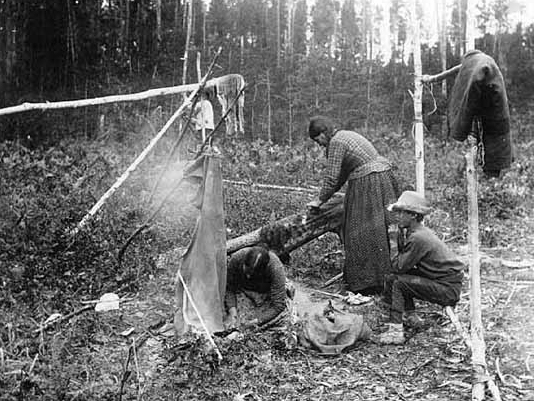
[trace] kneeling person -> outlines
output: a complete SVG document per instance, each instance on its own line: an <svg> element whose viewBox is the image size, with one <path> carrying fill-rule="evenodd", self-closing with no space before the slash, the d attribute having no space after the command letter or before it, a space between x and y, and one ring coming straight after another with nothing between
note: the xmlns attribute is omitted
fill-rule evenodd
<svg viewBox="0 0 534 401"><path fill-rule="evenodd" d="M228 313L228 327L235 327L237 323L237 292L245 290L258 292L269 296L269 307L257 318L246 323L260 325L267 324L284 312L286 308L286 279L283 264L275 253L261 246L254 246L241 249L232 255L229 262L227 272L227 281L225 302Z"/></svg>
<svg viewBox="0 0 534 401"><path fill-rule="evenodd" d="M424 216L431 210L425 198L413 191L405 191L399 198L397 202L387 207L391 211L397 211L399 215L398 255L393 260L392 267L396 274L392 275L386 280L388 289L391 293L391 304L389 330L381 335L379 340L383 344L401 344L405 341L402 323L403 312L414 310L414 298L445 306L453 306L458 302L461 290L464 266L442 240L438 238L433 231L426 227L422 223Z"/></svg>

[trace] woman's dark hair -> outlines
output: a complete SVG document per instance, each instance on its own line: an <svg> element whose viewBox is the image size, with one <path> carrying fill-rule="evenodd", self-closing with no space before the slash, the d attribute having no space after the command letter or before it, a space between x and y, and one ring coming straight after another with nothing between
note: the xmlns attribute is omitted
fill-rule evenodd
<svg viewBox="0 0 534 401"><path fill-rule="evenodd" d="M246 265L254 271L262 271L266 268L268 264L270 259L268 251L266 248L259 246L255 246L250 249L245 258L244 263Z"/></svg>
<svg viewBox="0 0 534 401"><path fill-rule="evenodd" d="M321 116L313 116L310 120L308 132L311 139L312 139L324 132L328 133L333 132L334 126L333 122L327 117Z"/></svg>

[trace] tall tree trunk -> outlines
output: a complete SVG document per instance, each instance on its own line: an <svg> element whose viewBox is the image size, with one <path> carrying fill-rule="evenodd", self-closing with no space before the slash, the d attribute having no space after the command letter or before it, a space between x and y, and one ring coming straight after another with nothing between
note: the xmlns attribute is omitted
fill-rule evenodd
<svg viewBox="0 0 534 401"><path fill-rule="evenodd" d="M416 188L417 192L424 196L425 191L424 170L424 154L423 131L422 106L422 89L423 85L421 80L422 74L421 56L420 35L420 20L417 15L418 4L418 0L411 0L412 31L414 69L414 120L415 142L416 176Z"/></svg>
<svg viewBox="0 0 534 401"><path fill-rule="evenodd" d="M161 29L161 12L162 0L156 0L156 52L159 52L161 42L162 38Z"/></svg>
<svg viewBox="0 0 534 401"><path fill-rule="evenodd" d="M185 47L183 60L182 77L182 84L186 84L187 78L187 71L188 57L190 45L192 31L193 17L192 0L187 0L187 7L185 12L187 13L187 29ZM184 96L185 98L185 93Z"/></svg>
<svg viewBox="0 0 534 401"><path fill-rule="evenodd" d="M464 25L463 20L463 0L457 0L458 20L458 32L456 40L455 54L458 59L463 53L464 55L464 50L463 41L465 37Z"/></svg>
<svg viewBox="0 0 534 401"><path fill-rule="evenodd" d="M129 46L130 38L130 0L124 0L124 21L123 19L124 27L123 36L122 40L124 51L123 55L125 53L129 59L130 57L130 44ZM130 61L130 69L132 68L132 64Z"/></svg>
<svg viewBox="0 0 534 401"><path fill-rule="evenodd" d="M206 51L206 17L207 11L206 6L204 2L202 2L202 52L205 53Z"/></svg>
<svg viewBox="0 0 534 401"><path fill-rule="evenodd" d="M447 70L447 25L446 0L439 0L438 5L438 18L440 49L441 63L441 67L442 71ZM441 89L442 95L445 99L447 96L447 81L443 80L441 83Z"/></svg>
<svg viewBox="0 0 534 401"><path fill-rule="evenodd" d="M447 23L446 0L440 0L437 4L438 11L437 13L438 19L441 63L441 68L444 72L447 68ZM448 129L447 122L447 113L443 113L442 117L441 128L441 133L444 138L447 134ZM441 92L443 99L447 99L447 81L445 78L441 83Z"/></svg>
<svg viewBox="0 0 534 401"><path fill-rule="evenodd" d="M271 122L272 115L271 104L271 88L269 70L268 68L266 72L267 94L267 108L268 112L267 121L267 125L268 143L272 143Z"/></svg>
<svg viewBox="0 0 534 401"><path fill-rule="evenodd" d="M287 97L288 101L288 112L289 122L288 120L289 125L288 140L288 144L291 148L293 144L292 132L293 120L293 112L292 95L292 91L291 76L288 76L288 84L286 92Z"/></svg>
<svg viewBox="0 0 534 401"><path fill-rule="evenodd" d="M374 39L373 30L372 18L373 18L372 10L372 6L369 6L367 16L368 21L366 25L368 29L368 33L367 72L367 105L365 126L365 130L367 135L369 134L370 126L371 104L371 94L373 74L373 43Z"/></svg>
<svg viewBox="0 0 534 401"><path fill-rule="evenodd" d="M180 14L181 4L181 0L175 0L174 13L174 35L177 40L178 36L178 33L180 29Z"/></svg>
<svg viewBox="0 0 534 401"><path fill-rule="evenodd" d="M293 47L293 41L294 29L293 25L294 21L294 0L287 0L287 26L286 30L287 34L285 39L286 51L286 58L289 62L290 69L292 67Z"/></svg>
<svg viewBox="0 0 534 401"><path fill-rule="evenodd" d="M367 39L368 35L369 23L369 19L368 15L369 13L368 8L369 10L369 0L363 0L362 8L363 22L363 34L364 40L361 41L361 47L360 51L366 61L368 58L368 41Z"/></svg>
<svg viewBox="0 0 534 401"><path fill-rule="evenodd" d="M17 50L17 31L13 17L15 5L12 4L12 0L6 0L1 14L2 21L0 21L5 28L0 39L0 61L2 65L0 69L0 89L2 92L1 96L5 99L7 92L6 87L12 78L16 61Z"/></svg>
<svg viewBox="0 0 534 401"><path fill-rule="evenodd" d="M240 69L243 70L244 66L244 37L242 34L240 37Z"/></svg>
<svg viewBox="0 0 534 401"><path fill-rule="evenodd" d="M254 85L254 92L252 100L251 115L251 139L254 140L254 135L256 131L255 128L255 111L254 106L256 101L257 95L257 85Z"/></svg>
<svg viewBox="0 0 534 401"><path fill-rule="evenodd" d="M282 0L276 0L276 52L277 68L280 68L281 62L281 42L280 38L281 34L281 20L280 1Z"/></svg>
<svg viewBox="0 0 534 401"><path fill-rule="evenodd" d="M373 64L372 60L367 60L367 84L366 99L367 107L366 112L365 129L366 135L369 135L370 126L371 110L371 102L372 104L371 95L372 80L373 68Z"/></svg>
<svg viewBox="0 0 534 401"><path fill-rule="evenodd" d="M475 25L476 5L474 0L466 0L467 3L465 9L465 46L464 53L470 50L475 49L475 43L476 27Z"/></svg>

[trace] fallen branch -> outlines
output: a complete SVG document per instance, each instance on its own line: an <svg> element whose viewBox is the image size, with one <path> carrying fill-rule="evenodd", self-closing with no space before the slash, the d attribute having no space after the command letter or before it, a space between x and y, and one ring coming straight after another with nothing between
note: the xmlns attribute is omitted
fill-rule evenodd
<svg viewBox="0 0 534 401"><path fill-rule="evenodd" d="M253 189L256 188L270 190L280 190L298 192L302 192L316 194L319 190L316 188L295 187L291 186L284 186L268 184L263 184L253 183L242 181L226 180L226 179L222 182L233 185L244 186L249 187Z"/></svg>
<svg viewBox="0 0 534 401"><path fill-rule="evenodd" d="M120 385L118 400L121 401L124 390L124 386L131 374L132 373L128 369L129 364L132 357L136 358L136 354L139 349L146 341L151 335L150 330L155 330L162 326L166 323L165 319L160 319L157 323L152 325L140 335L136 338L132 339L132 343L128 349L128 353L126 361L124 367ZM139 380L139 371L138 373L138 382Z"/></svg>
<svg viewBox="0 0 534 401"><path fill-rule="evenodd" d="M328 232L338 232L340 227L343 214L343 196L336 197L320 207L319 213L307 216L296 214L280 219L273 223L268 224L253 231L227 241L227 253L230 254L242 248L255 245L261 242L265 243L275 250L280 250L281 246L285 252L290 252L296 249L318 237ZM274 239L278 243L272 243ZM270 238L272 236L277 238Z"/></svg>
<svg viewBox="0 0 534 401"><path fill-rule="evenodd" d="M64 322L69 320L73 317L79 315L88 310L93 309L94 309L94 305L87 305L83 307L66 315L61 317L61 318L51 321L50 322L43 325L37 329L33 330L33 333L38 333L44 330L53 325Z"/></svg>
<svg viewBox="0 0 534 401"><path fill-rule="evenodd" d="M211 68L204 77L200 84L198 84L196 90L192 92L189 96L173 115L171 117L160 131L151 141L147 147L143 151L121 176L117 180L113 185L100 199L82 219L71 233L72 235L76 235L86 224L93 215L95 215L105 202L122 184L128 177L138 166L142 162L146 156L166 132L178 117L182 114L185 109L197 95L199 90L205 83L211 71L211 69L222 50L221 46L213 59Z"/></svg>
<svg viewBox="0 0 534 401"><path fill-rule="evenodd" d="M467 347L471 350L472 346L471 341L468 334L464 329L459 320L452 307L448 306L445 309L445 310L449 318L455 327L458 334L460 334L463 340Z"/></svg>
<svg viewBox="0 0 534 401"><path fill-rule="evenodd" d="M321 287L322 288L324 288L339 280L343 278L343 271L332 278L326 281Z"/></svg>

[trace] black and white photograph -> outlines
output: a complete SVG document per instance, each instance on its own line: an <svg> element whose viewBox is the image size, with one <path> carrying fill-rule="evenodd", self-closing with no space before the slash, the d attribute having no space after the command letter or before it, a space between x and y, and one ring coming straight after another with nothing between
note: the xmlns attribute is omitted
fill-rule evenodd
<svg viewBox="0 0 534 401"><path fill-rule="evenodd" d="M0 0L0 401L527 401L534 399L534 0Z"/></svg>

